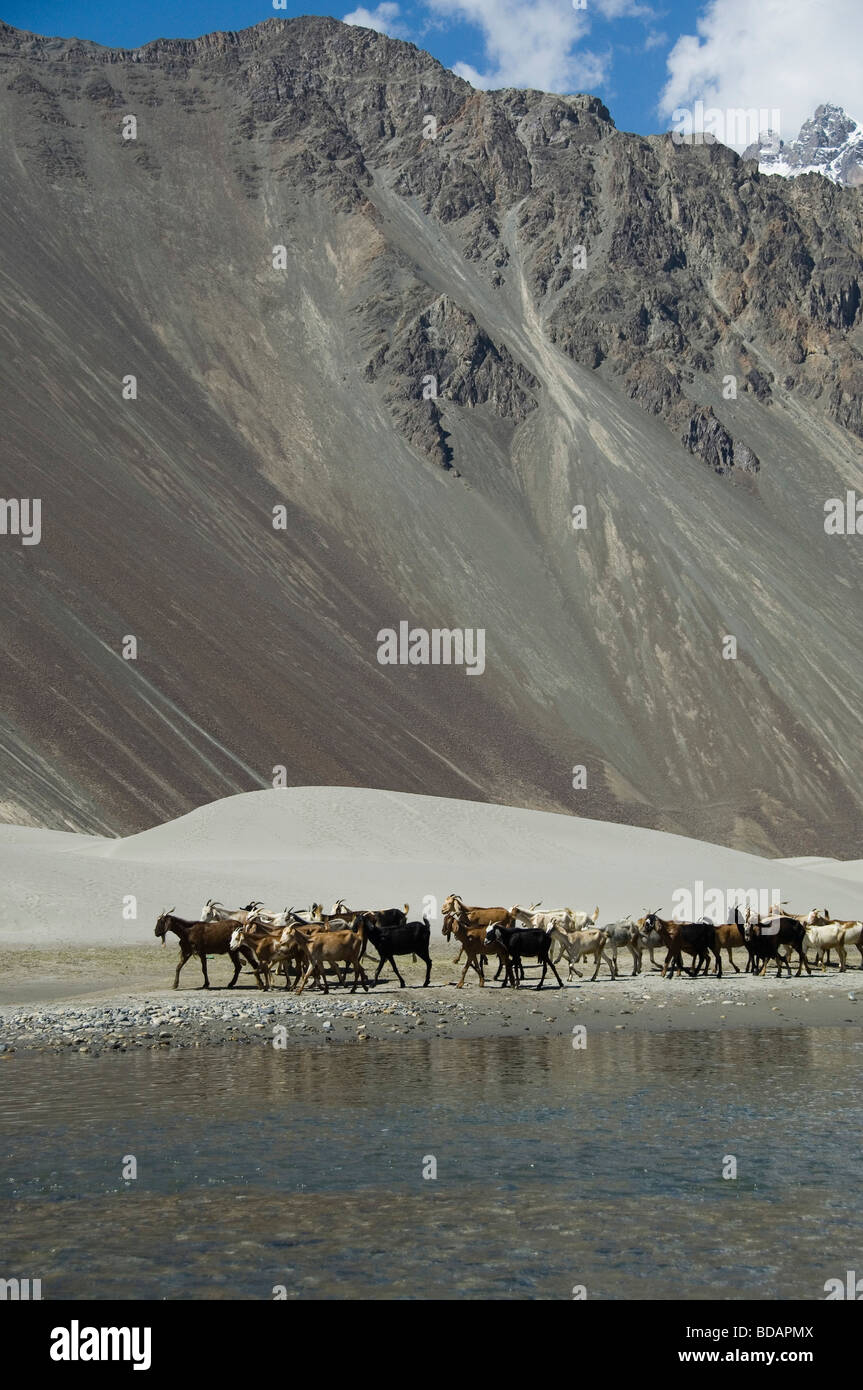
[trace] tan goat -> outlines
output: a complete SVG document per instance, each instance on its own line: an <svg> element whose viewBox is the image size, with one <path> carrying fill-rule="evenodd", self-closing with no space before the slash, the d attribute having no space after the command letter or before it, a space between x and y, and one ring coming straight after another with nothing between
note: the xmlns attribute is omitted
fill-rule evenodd
<svg viewBox="0 0 863 1390"><path fill-rule="evenodd" d="M305 953L308 963L305 973L296 988L297 994L302 993L312 974L326 993L330 992L325 972L325 965L353 967L354 981L350 992L354 994L358 982L362 984L364 991L368 992L367 978L361 964L361 958L365 943L365 926L361 923L359 932L347 928L340 930L319 929L312 932L305 932L295 927L288 927L283 931L280 945L289 949L297 949Z"/></svg>
<svg viewBox="0 0 863 1390"><path fill-rule="evenodd" d="M464 911L458 914L451 912L445 914L443 920L442 933L448 942L455 935L466 955L466 962L457 987L462 988L469 968L473 968L477 974L482 987L485 983L482 965L483 958L495 957L503 964L505 971L505 984L516 985L509 956L504 947L497 941L485 942L486 926L471 926Z"/></svg>

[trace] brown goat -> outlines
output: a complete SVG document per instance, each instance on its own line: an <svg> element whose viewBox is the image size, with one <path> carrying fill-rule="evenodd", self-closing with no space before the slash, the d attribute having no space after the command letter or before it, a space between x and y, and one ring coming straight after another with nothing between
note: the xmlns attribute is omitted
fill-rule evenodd
<svg viewBox="0 0 863 1390"><path fill-rule="evenodd" d="M484 928L498 924L508 926L515 925L516 918L504 908L491 908L467 907L458 894L449 894L442 906L442 914L445 924L448 917L455 916L462 912L467 914L469 925ZM462 943L452 963L457 964L466 946ZM443 929L444 934L449 939L447 932ZM487 963L484 955L482 963Z"/></svg>
<svg viewBox="0 0 863 1390"><path fill-rule="evenodd" d="M274 963L281 959L278 952L282 930L281 926L273 928L254 924L250 926L246 924L235 928L231 940L232 949L239 950L243 944L250 949L256 961L263 978L265 991L270 988L270 978Z"/></svg>
<svg viewBox="0 0 863 1390"><path fill-rule="evenodd" d="M359 932L348 928L341 930L318 930L312 933L307 933L295 927L288 927L282 932L281 947L297 947L307 955L308 965L301 981L296 987L296 993L302 993L310 977L314 975L317 982L323 986L324 993L330 992L324 968L328 964L338 967L341 962L354 969L354 981L350 992L355 993L358 982L362 984L364 991L368 993L368 982L360 960L365 944L365 922L361 921Z"/></svg>
<svg viewBox="0 0 863 1390"><path fill-rule="evenodd" d="M480 985L484 987L483 961L488 957L496 957L505 970L504 986L510 984L515 988L515 979L509 954L498 941L485 941L486 926L471 926L464 910L460 913L446 912L443 918L442 933L448 942L453 935L461 944L466 956L466 962L457 987L462 988L469 968L473 968L478 976Z"/></svg>
<svg viewBox="0 0 863 1390"><path fill-rule="evenodd" d="M285 990L292 988L296 990L304 971L309 963L309 944L315 935L329 929L325 924L297 922L290 927L283 929L278 938L274 958L279 961L285 976ZM336 966L340 984L344 984L345 968ZM290 977L291 967L295 969L292 983ZM336 920L341 924L342 919L329 919Z"/></svg>
<svg viewBox="0 0 863 1390"><path fill-rule="evenodd" d="M180 970L193 955L197 955L200 961L204 979L203 989L210 989L206 960L208 955L228 954L234 967L234 974L227 988L233 988L241 969L241 958L246 959L252 966L259 988L264 989L255 955L245 943L237 949L231 949L231 938L238 924L233 920L204 922L181 919L168 911L161 914L155 926L155 934L165 946L167 932L174 932L180 940L180 959L178 963L172 988L178 989Z"/></svg>
<svg viewBox="0 0 863 1390"><path fill-rule="evenodd" d="M485 908L465 905L458 894L450 894L444 902L441 909L443 917L454 915L463 918L469 927L482 927L484 931L489 925L500 925L510 927L516 926L517 922L510 911L503 907Z"/></svg>
<svg viewBox="0 0 863 1390"><path fill-rule="evenodd" d="M733 959L732 948L746 948L743 926L735 922L718 924L715 929L715 942L717 951L726 950L729 964L737 974L741 972ZM714 963L714 974L717 967ZM747 964L747 974L749 968Z"/></svg>

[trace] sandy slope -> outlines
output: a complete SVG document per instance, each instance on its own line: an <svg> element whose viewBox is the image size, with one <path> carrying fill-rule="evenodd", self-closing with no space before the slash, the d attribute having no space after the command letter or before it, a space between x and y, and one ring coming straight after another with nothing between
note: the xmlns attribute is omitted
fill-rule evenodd
<svg viewBox="0 0 863 1390"><path fill-rule="evenodd" d="M821 860L803 864L768 860L670 834L516 808L365 789L311 787L247 793L215 802L179 819L123 840L0 826L0 943L22 947L142 945L150 941L157 912L173 905L179 915L195 916L210 895L236 906L255 896L276 907L322 899L328 907L340 896L358 906L410 903L412 917L425 911L437 927L439 903L453 890L469 901L507 905L541 899L546 906L600 907L602 922L659 905L670 911L674 893L703 881L704 889L776 891L795 909L825 903L837 916L859 913L861 866ZM137 898L137 920L123 919L124 897Z"/></svg>

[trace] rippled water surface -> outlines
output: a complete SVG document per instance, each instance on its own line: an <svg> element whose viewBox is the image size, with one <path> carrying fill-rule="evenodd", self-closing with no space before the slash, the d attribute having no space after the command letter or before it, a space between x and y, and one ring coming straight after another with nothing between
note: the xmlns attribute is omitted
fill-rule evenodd
<svg viewBox="0 0 863 1390"><path fill-rule="evenodd" d="M824 1298L824 1280L860 1267L863 1103L860 1084L863 1041L855 1031L804 1030L699 1034L594 1034L581 1052L566 1038L379 1043L277 1052L270 1048L94 1057L17 1055L0 1065L0 1190L3 1196L0 1275L41 1278L43 1298L270 1298L280 1285L290 1297L569 1297L577 1284L592 1298ZM726 1155L737 1158L737 1181L721 1177ZM121 1177L126 1155L137 1159L137 1179Z"/></svg>

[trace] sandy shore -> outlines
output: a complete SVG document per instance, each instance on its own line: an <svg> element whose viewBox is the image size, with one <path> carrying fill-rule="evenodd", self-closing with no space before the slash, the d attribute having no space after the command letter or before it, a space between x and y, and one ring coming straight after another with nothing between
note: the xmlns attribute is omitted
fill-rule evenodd
<svg viewBox="0 0 863 1390"><path fill-rule="evenodd" d="M448 982L459 979L451 948L435 943L432 984L422 989L423 968L406 961L401 969L408 986L403 990L389 971L368 994L333 987L328 995L310 990L298 997L281 988L262 994L245 971L234 990L226 989L231 967L221 959L210 962L212 991L199 990L200 971L195 962L187 964L178 992L169 988L177 953L166 950L92 948L88 951L4 952L0 1039L3 1057L30 1051L76 1051L86 1055L146 1048L180 1048L251 1044L272 1045L279 1027L288 1046L436 1037L563 1036L580 1024L591 1030L706 1030L800 1026L857 1026L863 1022L863 970L816 972L810 977L776 979L772 966L767 979L724 973L722 978L662 980L653 970L633 978L626 972L611 982L605 968L595 983L587 979L542 988L502 989L491 982L481 989L471 975L461 991Z"/></svg>

